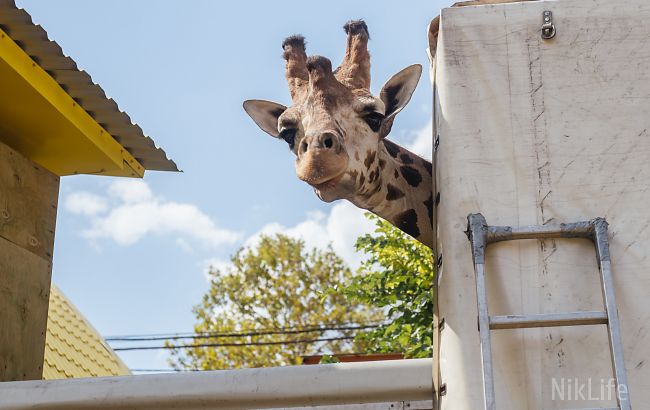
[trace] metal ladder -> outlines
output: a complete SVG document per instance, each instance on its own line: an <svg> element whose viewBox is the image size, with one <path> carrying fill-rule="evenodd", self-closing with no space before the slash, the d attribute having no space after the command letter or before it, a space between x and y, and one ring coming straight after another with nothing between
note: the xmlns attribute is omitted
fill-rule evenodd
<svg viewBox="0 0 650 410"><path fill-rule="evenodd" d="M467 234L471 244L476 280L478 304L478 316L483 373L485 410L496 410L490 331L500 329L537 328L544 327L607 324L611 357L615 378L618 407L604 410L631 410L623 353L618 314L613 283L608 241L607 221L600 217L589 221L556 225L518 227L498 226L488 226L482 214L469 214ZM597 253L605 310L599 311L521 315L490 316L488 311L485 275L485 253L489 244L496 242L525 239L545 239L548 238L585 238L593 241Z"/></svg>

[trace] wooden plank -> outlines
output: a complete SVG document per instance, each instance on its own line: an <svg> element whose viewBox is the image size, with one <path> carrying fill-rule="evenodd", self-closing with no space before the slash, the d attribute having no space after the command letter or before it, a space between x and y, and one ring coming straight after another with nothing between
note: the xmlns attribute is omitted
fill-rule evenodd
<svg viewBox="0 0 650 410"><path fill-rule="evenodd" d="M0 381L29 380L37 380L42 378L42 371L51 275L51 262L3 238L0 238Z"/></svg>
<svg viewBox="0 0 650 410"><path fill-rule="evenodd" d="M53 253L59 182L59 177L32 162L4 144L0 143L0 237L5 239L51 262Z"/></svg>
<svg viewBox="0 0 650 410"><path fill-rule="evenodd" d="M59 177L42 168L0 142L0 381L41 379L45 340L58 195Z"/></svg>

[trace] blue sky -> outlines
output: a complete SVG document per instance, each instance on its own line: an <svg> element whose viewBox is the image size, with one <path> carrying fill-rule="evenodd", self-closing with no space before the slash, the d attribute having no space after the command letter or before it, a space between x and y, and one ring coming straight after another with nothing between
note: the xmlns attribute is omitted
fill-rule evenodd
<svg viewBox="0 0 650 410"><path fill-rule="evenodd" d="M416 62L427 67L427 25L445 3L437 1L412 1L406 6L386 1L334 1L311 3L301 1L249 2L185 1L150 1L18 0L18 6L23 7L104 90L177 162L183 173L148 172L143 181L101 177L78 176L62 178L57 226L53 280L103 335L181 332L191 331L194 321L191 309L208 287L204 274L208 264L223 264L238 247L251 242L261 232L284 232L305 238L311 245L322 246L329 242L351 263L360 260L351 247L357 235L370 228L360 212L345 202L321 203L310 188L295 177L293 157L284 143L272 139L258 129L241 108L243 99L258 98L289 104L280 45L284 37L299 32L307 37L308 53L328 56L335 64L343 56L345 41L342 25L349 19L365 18L371 33L373 93L398 70ZM423 153L430 151L431 90L426 70L410 104L399 116L390 138ZM123 353L122 357L131 368L167 368L165 351Z"/></svg>

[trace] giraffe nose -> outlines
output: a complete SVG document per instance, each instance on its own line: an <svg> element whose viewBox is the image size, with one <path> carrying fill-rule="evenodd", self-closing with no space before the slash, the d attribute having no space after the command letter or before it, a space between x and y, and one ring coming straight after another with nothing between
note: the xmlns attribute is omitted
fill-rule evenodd
<svg viewBox="0 0 650 410"><path fill-rule="evenodd" d="M339 151L340 145L338 137L334 133L330 132L325 132L316 136L310 137L306 137L301 144L301 150L304 154L311 150L315 150L319 149Z"/></svg>

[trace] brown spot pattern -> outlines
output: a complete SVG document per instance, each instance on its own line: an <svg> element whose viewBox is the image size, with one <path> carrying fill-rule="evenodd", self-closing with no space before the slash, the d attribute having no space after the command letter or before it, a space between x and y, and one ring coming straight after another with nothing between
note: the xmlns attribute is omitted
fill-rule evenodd
<svg viewBox="0 0 650 410"><path fill-rule="evenodd" d="M387 192L386 199L387 201L391 201L404 197L405 195L403 191L389 183L388 185L387 183Z"/></svg>
<svg viewBox="0 0 650 410"><path fill-rule="evenodd" d="M367 196L371 196L375 194L381 190L382 186L381 184L376 184L374 188L368 192Z"/></svg>
<svg viewBox="0 0 650 410"><path fill-rule="evenodd" d="M425 205L428 211L429 220L432 225L433 221L433 203L434 205L433 197L433 193L431 193L429 197L425 202L424 200L424 205Z"/></svg>
<svg viewBox="0 0 650 410"><path fill-rule="evenodd" d="M372 170L369 175L368 180L369 183L373 183L379 174L379 171L377 170Z"/></svg>
<svg viewBox="0 0 650 410"><path fill-rule="evenodd" d="M397 158L398 153L399 155L400 150L399 146L392 142L388 140L384 139L383 141L387 151L393 158Z"/></svg>
<svg viewBox="0 0 650 410"><path fill-rule="evenodd" d="M404 178L410 186L417 187L420 183L422 181L422 177L418 170L408 165L400 166L400 172Z"/></svg>
<svg viewBox="0 0 650 410"><path fill-rule="evenodd" d="M420 231L417 225L417 215L414 209L410 209L399 214L395 218L395 226L406 233L416 238L420 235Z"/></svg>
<svg viewBox="0 0 650 410"><path fill-rule="evenodd" d="M376 151L367 150L366 157L364 161L364 165L368 170L374 161L376 156Z"/></svg>
<svg viewBox="0 0 650 410"><path fill-rule="evenodd" d="M432 163L426 160L427 159L422 159L422 162L424 167L429 174L430 175L432 175Z"/></svg>
<svg viewBox="0 0 650 410"><path fill-rule="evenodd" d="M408 155L409 154L404 153L399 156L399 157L402 163L405 164L411 164L414 162L412 158Z"/></svg>

